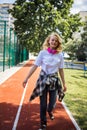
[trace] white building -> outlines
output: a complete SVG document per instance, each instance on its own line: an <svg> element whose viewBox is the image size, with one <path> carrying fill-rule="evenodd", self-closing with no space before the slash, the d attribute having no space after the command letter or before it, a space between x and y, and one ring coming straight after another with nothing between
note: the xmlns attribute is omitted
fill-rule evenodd
<svg viewBox="0 0 87 130"><path fill-rule="evenodd" d="M82 23L83 22L87 21L87 11L80 11L79 14L81 18ZM73 35L74 38L76 39L81 40L81 33L83 33L83 27L80 27L80 32L75 32Z"/></svg>
<svg viewBox="0 0 87 130"><path fill-rule="evenodd" d="M9 27L13 27L13 23L14 19L11 15L11 14L8 13L8 9L14 8L13 7L13 5L8 3L3 3L5 4L0 4L0 21L7 21Z"/></svg>
<svg viewBox="0 0 87 130"><path fill-rule="evenodd" d="M87 17L87 11L81 11L79 12L81 19L81 21L85 21Z"/></svg>

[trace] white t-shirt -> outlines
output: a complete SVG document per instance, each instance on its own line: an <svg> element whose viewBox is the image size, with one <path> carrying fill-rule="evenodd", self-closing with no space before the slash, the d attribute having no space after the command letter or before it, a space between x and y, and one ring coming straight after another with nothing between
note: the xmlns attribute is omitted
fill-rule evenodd
<svg viewBox="0 0 87 130"><path fill-rule="evenodd" d="M57 72L58 72L59 68L63 68L64 66L64 61L62 52L56 54L52 54L50 53L46 50L41 50L38 55L38 56L35 61L34 64L38 66L41 66L42 70L44 70L47 74L51 74Z"/></svg>

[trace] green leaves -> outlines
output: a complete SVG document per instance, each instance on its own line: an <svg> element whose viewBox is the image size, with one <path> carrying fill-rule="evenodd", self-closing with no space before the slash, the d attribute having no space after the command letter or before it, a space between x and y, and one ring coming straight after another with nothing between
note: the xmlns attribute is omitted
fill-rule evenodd
<svg viewBox="0 0 87 130"><path fill-rule="evenodd" d="M49 33L53 31L57 31L57 29L60 34L61 32L61 35L66 43L67 39L68 41L68 38L72 37L73 32L77 30L77 29L80 24L80 20L79 22L78 16L70 15L70 9L72 5L73 1L73 0L37 0L30 0L26 2L26 0L16 0L15 4L14 2L14 8L9 11L13 16L15 19L14 26L15 24L15 30L18 36L20 41L26 41L21 43L25 45L23 46L27 46L29 49L33 47L34 46L38 52L42 45L44 40ZM34 48L30 50L33 51L34 49ZM76 21L77 19L77 23Z"/></svg>
<svg viewBox="0 0 87 130"><path fill-rule="evenodd" d="M87 61L87 21L86 21L83 28L83 32L81 36L82 38L80 45L78 48L78 50L76 54L77 54L77 58L82 61ZM79 52L79 50L80 50L80 51Z"/></svg>

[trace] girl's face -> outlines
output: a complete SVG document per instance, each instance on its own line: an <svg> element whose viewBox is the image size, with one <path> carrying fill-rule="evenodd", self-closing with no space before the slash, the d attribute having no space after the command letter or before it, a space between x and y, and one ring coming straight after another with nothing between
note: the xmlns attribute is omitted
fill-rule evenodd
<svg viewBox="0 0 87 130"><path fill-rule="evenodd" d="M54 36L51 36L49 40L49 44L51 49L56 49L58 45L58 41L57 37L53 35Z"/></svg>

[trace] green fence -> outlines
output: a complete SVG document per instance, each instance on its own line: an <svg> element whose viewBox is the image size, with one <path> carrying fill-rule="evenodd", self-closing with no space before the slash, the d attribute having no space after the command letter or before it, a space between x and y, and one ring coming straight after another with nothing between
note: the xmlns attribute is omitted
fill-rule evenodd
<svg viewBox="0 0 87 130"><path fill-rule="evenodd" d="M0 21L0 71L4 71L6 69L16 65L21 62L28 59L28 50L25 48L20 44L19 45L19 41L17 37L17 36L14 31L12 27L11 29L6 21Z"/></svg>

